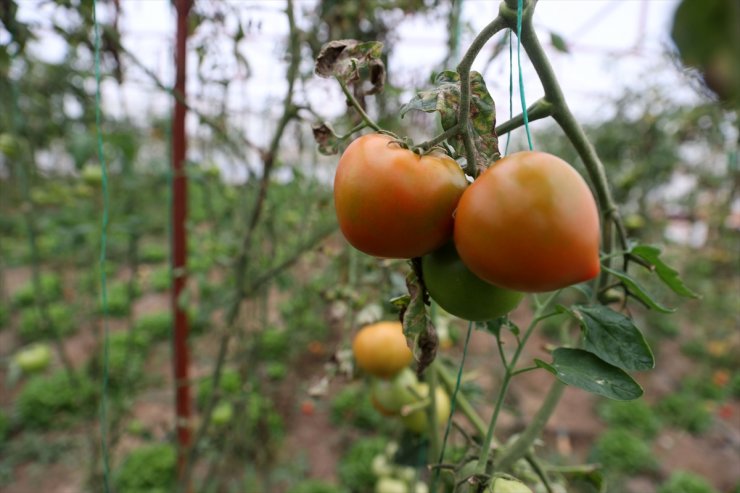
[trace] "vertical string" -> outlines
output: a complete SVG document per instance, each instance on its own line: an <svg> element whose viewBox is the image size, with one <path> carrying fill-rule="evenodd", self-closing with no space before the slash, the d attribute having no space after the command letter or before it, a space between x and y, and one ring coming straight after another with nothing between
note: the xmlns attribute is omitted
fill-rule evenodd
<svg viewBox="0 0 740 493"><path fill-rule="evenodd" d="M509 120L513 119L513 51L512 32L510 29L508 32L509 54ZM507 138L504 153L505 156L508 155L508 150L511 139L512 132L510 130L507 134Z"/></svg>
<svg viewBox="0 0 740 493"><path fill-rule="evenodd" d="M518 63L519 85L523 118L528 142L529 149L532 151L533 147L529 124L523 79L523 75L521 65L521 36L522 24L523 4L523 0L518 0L517 15L517 59Z"/></svg>
<svg viewBox="0 0 740 493"><path fill-rule="evenodd" d="M97 7L96 0L92 0L92 7L94 30L94 57L96 86L95 103L95 115L97 138L97 151L102 173L102 190L103 208L101 228L101 245L99 261L101 289L104 333L103 378L100 412L100 428L105 492L110 493L110 471L108 441L108 401L109 367L109 336L106 261L107 243L107 232L109 220L109 197L107 168L104 155L101 119L101 81L100 58L100 34L96 11Z"/></svg>
<svg viewBox="0 0 740 493"><path fill-rule="evenodd" d="M448 418L438 461L439 465L442 463L452 424L452 418L455 412L457 395L461 385L462 374L473 326L473 322L469 321L468 327L461 360L457 375L456 384L451 399L451 403L450 414ZM438 466L435 470L434 480L436 481L439 475L440 469Z"/></svg>

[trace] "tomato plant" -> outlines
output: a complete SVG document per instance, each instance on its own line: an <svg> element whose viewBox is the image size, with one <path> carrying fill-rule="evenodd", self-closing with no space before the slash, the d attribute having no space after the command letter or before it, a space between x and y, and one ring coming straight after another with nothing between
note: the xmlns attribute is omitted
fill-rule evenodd
<svg viewBox="0 0 740 493"><path fill-rule="evenodd" d="M584 179L567 163L555 156L542 152L525 151L510 155L493 164L463 194L456 213L454 238L458 253L470 270L484 280L502 287L527 292L551 291L594 278L600 272L599 253L600 230L598 210L592 194Z"/></svg>
<svg viewBox="0 0 740 493"><path fill-rule="evenodd" d="M354 338L352 346L357 366L373 376L387 379L392 377L411 363L413 356L408 346L400 322L380 322L363 327Z"/></svg>
<svg viewBox="0 0 740 493"><path fill-rule="evenodd" d="M480 321L490 320L503 316L515 308L523 298L523 293L502 288L493 285L479 278L468 269L457 254L454 244L450 242L441 248L422 258L423 273L426 286L432 298L446 311L465 320Z"/></svg>
<svg viewBox="0 0 740 493"><path fill-rule="evenodd" d="M379 134L368 134L358 138L349 145L340 159L334 182L335 207L341 231L350 244L362 252L379 257L392 258L410 258L425 255L445 243L451 236L453 229L453 213L460 197L468 185L463 171L453 159L443 154L435 153L420 156L394 142L390 136Z"/></svg>

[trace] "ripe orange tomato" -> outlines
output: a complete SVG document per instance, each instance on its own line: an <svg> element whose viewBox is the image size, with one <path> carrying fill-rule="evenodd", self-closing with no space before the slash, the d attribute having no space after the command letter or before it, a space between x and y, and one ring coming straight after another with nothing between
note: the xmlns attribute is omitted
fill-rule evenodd
<svg viewBox="0 0 740 493"><path fill-rule="evenodd" d="M356 139L347 148L340 159L334 182L335 208L340 228L346 239L357 249L370 255L387 258L408 258L419 257L439 247L451 237L453 229L453 213L460 197L468 184L462 169L452 158L440 153L421 156L392 142L393 138L382 134L367 134Z"/></svg>
<svg viewBox="0 0 740 493"><path fill-rule="evenodd" d="M491 320L505 315L517 307L523 297L523 293L502 288L491 284L479 278L466 267L456 252L454 244L450 243L422 258L422 267L425 284L431 297L446 311L451 314L466 320L477 321Z"/></svg>
<svg viewBox="0 0 740 493"><path fill-rule="evenodd" d="M514 290L529 292L551 291L591 279L600 272L599 250L600 232L598 211L593 195L583 178L569 165L558 157L542 152L526 151L513 154L498 161L485 171L465 192L459 203L455 219L454 241L461 259L477 276L495 285Z"/></svg>
<svg viewBox="0 0 740 493"><path fill-rule="evenodd" d="M407 344L400 322L381 322L363 327L354 338L352 346L355 359L358 366L366 372L377 377L387 379L392 377L410 364L413 358L412 353Z"/></svg>

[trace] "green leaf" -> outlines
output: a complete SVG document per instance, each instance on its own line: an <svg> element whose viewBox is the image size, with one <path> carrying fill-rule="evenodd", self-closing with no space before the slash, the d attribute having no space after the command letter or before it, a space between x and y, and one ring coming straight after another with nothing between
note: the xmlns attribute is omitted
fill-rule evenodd
<svg viewBox="0 0 740 493"><path fill-rule="evenodd" d="M672 291L681 296L691 298L700 298L700 295L686 286L676 270L667 265L660 257L661 251L659 248L649 245L637 245L630 250L631 254L640 258L651 264L659 277Z"/></svg>
<svg viewBox="0 0 740 493"><path fill-rule="evenodd" d="M495 133L495 104L487 89L485 82L480 73L474 71L470 73L470 119L469 123L477 161L487 164L499 158L498 139ZM453 71L443 71L436 76L434 81L435 87L427 91L421 91L408 103L401 108L400 112L401 118L409 111L414 110L428 112L439 112L442 126L445 131L456 126L460 103L460 78L458 73ZM458 155L465 155L464 143L458 135L449 140Z"/></svg>
<svg viewBox="0 0 740 493"><path fill-rule="evenodd" d="M315 63L315 74L327 78L334 77L347 83L354 83L360 80L360 70L366 67L369 71L369 78L373 87L364 94L371 94L379 92L382 88L385 80L385 68L381 58L383 43L376 41L361 42L352 39L331 41L323 45Z"/></svg>
<svg viewBox="0 0 740 493"><path fill-rule="evenodd" d="M409 294L409 302L403 314L403 327L404 335L409 338L414 338L424 330L426 326L428 317L423 297L423 289L415 273L411 270L406 278L406 282Z"/></svg>
<svg viewBox="0 0 740 493"><path fill-rule="evenodd" d="M643 393L642 387L624 371L602 360L595 355L582 349L558 348L553 353L553 361L551 366L557 378L568 385L574 386L595 394L617 400L631 400L640 397ZM540 366L547 369L542 362L535 362Z"/></svg>
<svg viewBox="0 0 740 493"><path fill-rule="evenodd" d="M598 466L588 465L584 465L579 467L575 467L560 473L566 478L569 485L576 488L572 491L587 491L595 493L605 493L607 486L602 472Z"/></svg>
<svg viewBox="0 0 740 493"><path fill-rule="evenodd" d="M661 304L652 298L652 297L646 290L627 274L602 266L603 270L610 273L624 283L627 288L629 293L644 303L648 307L663 313L671 313L675 312L675 308L669 308Z"/></svg>
<svg viewBox="0 0 740 493"><path fill-rule="evenodd" d="M593 353L606 362L623 369L636 371L647 370L654 368L655 362L652 352L643 335L630 318L603 305L575 305L574 312L584 331L585 337L585 349Z"/></svg>
<svg viewBox="0 0 740 493"><path fill-rule="evenodd" d="M558 34L554 32L551 32L551 43L554 48L559 51L565 53L569 53L570 51L568 46L566 42L563 37Z"/></svg>

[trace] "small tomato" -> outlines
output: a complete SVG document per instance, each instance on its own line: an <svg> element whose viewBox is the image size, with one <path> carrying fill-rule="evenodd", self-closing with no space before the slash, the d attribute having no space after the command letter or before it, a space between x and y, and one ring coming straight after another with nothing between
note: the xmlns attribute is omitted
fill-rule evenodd
<svg viewBox="0 0 740 493"><path fill-rule="evenodd" d="M407 344L400 322L380 322L363 327L354 338L352 346L355 359L357 366L371 375L381 378L387 379L392 377L410 364L413 358L412 353Z"/></svg>

